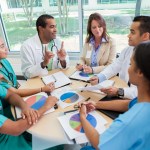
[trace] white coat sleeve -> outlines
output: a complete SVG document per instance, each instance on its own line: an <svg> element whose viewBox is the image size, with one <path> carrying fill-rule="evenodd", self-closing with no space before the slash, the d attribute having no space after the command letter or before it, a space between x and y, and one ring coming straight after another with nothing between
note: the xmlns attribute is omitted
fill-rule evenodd
<svg viewBox="0 0 150 150"><path fill-rule="evenodd" d="M34 55L31 49L26 47L27 46L22 45L20 53L21 57L21 68L22 72L25 77L26 78L30 78L38 76L40 76L48 74L48 72L46 68L44 69L41 68L41 64L39 63L40 64L36 64L35 60Z"/></svg>
<svg viewBox="0 0 150 150"><path fill-rule="evenodd" d="M123 88L124 90L124 98L133 99L136 97L137 97L137 87L136 86L131 84L131 86L129 87Z"/></svg>
<svg viewBox="0 0 150 150"><path fill-rule="evenodd" d="M120 54L120 56L111 64L104 69L100 74L103 74L106 78L107 79L108 79L116 75L118 74L116 73L119 73L121 69L122 65L123 64L126 50L125 48Z"/></svg>

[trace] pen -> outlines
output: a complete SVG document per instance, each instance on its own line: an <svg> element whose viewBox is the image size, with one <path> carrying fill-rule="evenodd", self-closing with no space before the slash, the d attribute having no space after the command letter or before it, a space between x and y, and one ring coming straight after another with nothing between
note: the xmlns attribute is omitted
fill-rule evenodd
<svg viewBox="0 0 150 150"><path fill-rule="evenodd" d="M51 76L54 78L54 82L57 82L57 80L54 75Z"/></svg>
<svg viewBox="0 0 150 150"><path fill-rule="evenodd" d="M76 103L74 106L74 109L79 109L80 108ZM88 98L83 101L89 101L90 99L90 97L88 97ZM82 104L81 103L81 105L82 105Z"/></svg>
<svg viewBox="0 0 150 150"><path fill-rule="evenodd" d="M87 87L89 85L87 84L83 87ZM83 90L80 91L83 92Z"/></svg>
<svg viewBox="0 0 150 150"><path fill-rule="evenodd" d="M58 105L56 103L54 106L54 109L58 109ZM47 92L47 95L50 96L52 94L49 92Z"/></svg>
<svg viewBox="0 0 150 150"><path fill-rule="evenodd" d="M73 110L65 111L64 114L74 112L78 110L79 109L75 109Z"/></svg>

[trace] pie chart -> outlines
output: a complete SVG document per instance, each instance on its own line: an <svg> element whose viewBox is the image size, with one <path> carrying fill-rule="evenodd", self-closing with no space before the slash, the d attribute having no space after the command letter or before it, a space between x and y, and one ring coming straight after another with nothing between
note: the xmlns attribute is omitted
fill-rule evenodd
<svg viewBox="0 0 150 150"><path fill-rule="evenodd" d="M77 93L73 92L68 92L66 93L65 93L60 96L60 100L66 103L72 103L76 102L79 98L79 95Z"/></svg>
<svg viewBox="0 0 150 150"><path fill-rule="evenodd" d="M84 72L80 72L79 75L83 77L92 77L93 75L94 74L89 74Z"/></svg>
<svg viewBox="0 0 150 150"><path fill-rule="evenodd" d="M70 118L69 122L70 126L75 130L81 133L84 133L84 129L83 129L80 121L80 117L79 113L74 115ZM93 127L95 128L97 124L97 122L95 118L95 117L90 114L88 114L86 118Z"/></svg>
<svg viewBox="0 0 150 150"><path fill-rule="evenodd" d="M32 96L28 98L27 99L26 101L29 107L30 106L32 108L37 110L37 109L41 108L44 104L47 98L45 96L41 95L35 95L33 96Z"/></svg>

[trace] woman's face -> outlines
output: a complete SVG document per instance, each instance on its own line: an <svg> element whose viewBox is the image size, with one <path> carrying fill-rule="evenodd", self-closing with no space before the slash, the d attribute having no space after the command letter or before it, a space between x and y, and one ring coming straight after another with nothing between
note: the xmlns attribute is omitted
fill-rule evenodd
<svg viewBox="0 0 150 150"><path fill-rule="evenodd" d="M97 38L98 38L102 36L103 32L103 27L101 27L97 20L92 20L91 25L91 31L96 39Z"/></svg>
<svg viewBox="0 0 150 150"><path fill-rule="evenodd" d="M0 38L0 59L3 59L7 57L8 51L8 50L3 40Z"/></svg>
<svg viewBox="0 0 150 150"><path fill-rule="evenodd" d="M138 85L139 78L138 75L139 70L136 65L134 58L133 60L133 55L135 54L133 54L130 60L130 66L128 70L129 76L129 80L132 84L137 85Z"/></svg>

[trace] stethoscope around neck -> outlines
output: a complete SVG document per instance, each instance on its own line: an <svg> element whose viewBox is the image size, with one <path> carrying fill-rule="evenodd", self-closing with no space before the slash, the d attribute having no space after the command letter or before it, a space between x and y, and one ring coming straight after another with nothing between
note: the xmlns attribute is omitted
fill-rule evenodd
<svg viewBox="0 0 150 150"><path fill-rule="evenodd" d="M4 68L7 73L7 75L4 71L0 70L0 72L1 72L6 76L8 77L10 83L11 81L13 87L15 84L13 78L13 73L9 72L7 68L4 66L2 62L1 63L2 67Z"/></svg>
<svg viewBox="0 0 150 150"><path fill-rule="evenodd" d="M42 48L43 60L44 58L45 52L49 46L46 45L49 45L49 43L47 44L42 44L42 41L41 44ZM51 52L55 51L54 50L58 51L58 47L56 45L54 40L53 39L53 43L50 49Z"/></svg>

